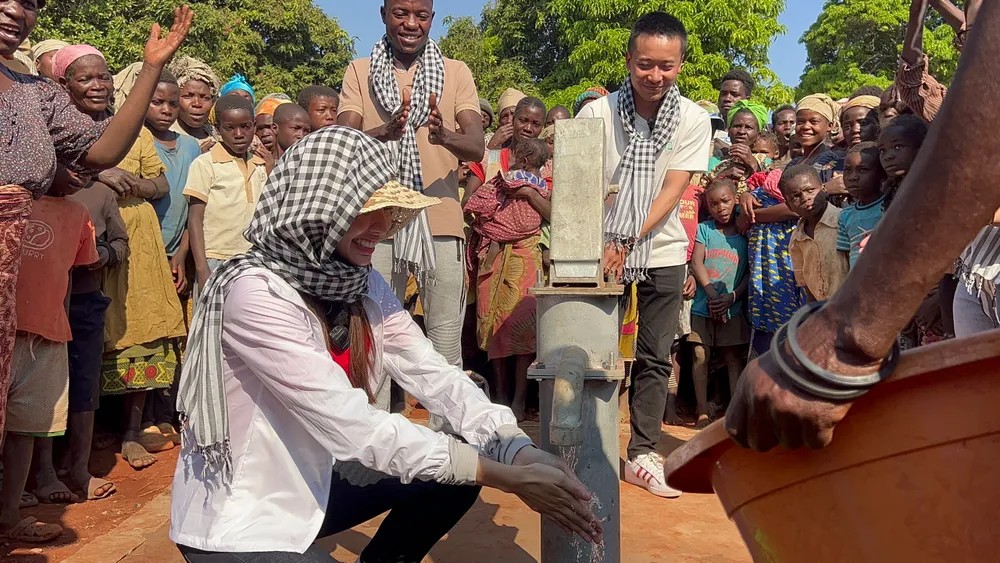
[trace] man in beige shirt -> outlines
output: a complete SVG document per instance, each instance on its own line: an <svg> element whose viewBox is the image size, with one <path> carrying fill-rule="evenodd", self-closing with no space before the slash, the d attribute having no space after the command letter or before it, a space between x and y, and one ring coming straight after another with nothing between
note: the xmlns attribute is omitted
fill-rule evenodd
<svg viewBox="0 0 1000 563"><path fill-rule="evenodd" d="M461 337L465 308L464 226L458 183L459 161L479 161L485 150L479 98L471 71L463 62L444 58L429 35L434 16L432 0L386 0L381 10L387 36L374 48L372 57L352 61L345 73L337 124L361 130L384 142L393 143L402 184L442 200L441 204L427 210L425 224L415 221L412 231L401 232L396 241L379 244L372 265L390 281L401 300L409 273L416 275L420 288L426 331L436 350L454 365L462 367Z"/></svg>

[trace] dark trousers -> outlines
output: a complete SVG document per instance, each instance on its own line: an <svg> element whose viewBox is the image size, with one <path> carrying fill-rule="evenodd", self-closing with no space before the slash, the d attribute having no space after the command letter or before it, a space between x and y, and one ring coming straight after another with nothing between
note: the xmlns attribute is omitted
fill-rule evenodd
<svg viewBox="0 0 1000 563"><path fill-rule="evenodd" d="M330 536L352 528L389 510L389 514L361 555L362 563L420 563L435 544L456 525L474 504L480 492L480 487L441 485L437 483L417 481L404 486L398 479L385 479L368 486L352 486L335 471L333 475L330 498L325 520L318 537ZM331 563L335 561L326 550L314 544L303 554L280 552L254 553L213 553L177 546L188 563Z"/></svg>
<svg viewBox="0 0 1000 563"><path fill-rule="evenodd" d="M672 267L649 269L646 280L638 283L637 288L638 323L636 356L630 399L631 439L628 448L629 459L655 451L655 447L660 438L662 421L667 399L668 383L672 370L671 351L677 329L679 316L682 305L686 269L684 265Z"/></svg>

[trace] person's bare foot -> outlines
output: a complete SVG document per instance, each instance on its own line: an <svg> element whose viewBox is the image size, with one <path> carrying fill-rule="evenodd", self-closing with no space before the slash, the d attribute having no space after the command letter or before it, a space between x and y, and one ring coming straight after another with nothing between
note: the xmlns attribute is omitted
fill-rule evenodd
<svg viewBox="0 0 1000 563"><path fill-rule="evenodd" d="M669 409L665 414L663 422L667 425L674 426L683 426L686 424L684 422L676 412Z"/></svg>
<svg viewBox="0 0 1000 563"><path fill-rule="evenodd" d="M63 483L59 480L53 468L43 468L36 472L35 477L36 488L32 492L37 498L39 502L47 504L63 504L79 502L79 497L75 494Z"/></svg>
<svg viewBox="0 0 1000 563"><path fill-rule="evenodd" d="M129 441L123 441L121 451L122 458L130 464L134 469L139 470L144 469L154 464L157 460L156 456L150 453L140 444L136 441L127 440Z"/></svg>
<svg viewBox="0 0 1000 563"><path fill-rule="evenodd" d="M697 422L694 429L700 430L705 428L709 426L712 422L710 416L707 414L700 414Z"/></svg>

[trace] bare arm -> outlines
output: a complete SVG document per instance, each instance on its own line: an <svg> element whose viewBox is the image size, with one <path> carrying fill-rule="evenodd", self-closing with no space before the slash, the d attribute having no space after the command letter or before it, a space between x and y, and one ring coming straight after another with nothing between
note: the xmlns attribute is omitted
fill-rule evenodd
<svg viewBox="0 0 1000 563"><path fill-rule="evenodd" d="M912 0L909 20L901 56L904 61L911 65L915 65L922 61L924 54L922 48L924 23L928 7L928 0Z"/></svg>
<svg viewBox="0 0 1000 563"><path fill-rule="evenodd" d="M765 208L758 208L754 211L755 219L755 223L775 223L799 219L798 215L791 211L785 203L780 204Z"/></svg>
<svg viewBox="0 0 1000 563"><path fill-rule="evenodd" d="M704 264L706 249L705 245L700 242L696 242L692 256L691 267L696 280L710 298L718 297L718 293Z"/></svg>
<svg viewBox="0 0 1000 563"><path fill-rule="evenodd" d="M470 174L465 188L463 202L462 200L463 205L467 202L484 183L479 177L472 174Z"/></svg>
<svg viewBox="0 0 1000 563"><path fill-rule="evenodd" d="M169 184L166 175L162 174L151 180L140 179L138 182L138 188L135 195L140 198L150 201L160 199L166 196L169 192Z"/></svg>
<svg viewBox="0 0 1000 563"><path fill-rule="evenodd" d="M202 201L191 197L189 208L188 232L190 247L193 257L196 269L196 274L200 285L202 285L207 281L211 274L207 259L205 248L204 229L204 216L206 204Z"/></svg>
<svg viewBox="0 0 1000 563"><path fill-rule="evenodd" d="M930 0L930 4L938 11L947 24L957 33L965 26L966 22L965 13L948 0Z"/></svg>
<svg viewBox="0 0 1000 563"><path fill-rule="evenodd" d="M128 154L142 127L149 104L163 68L177 50L186 37L190 29L194 14L187 5L175 9L174 22L167 36L160 38L160 24L154 24L144 51L144 63L136 82L128 97L122 107L110 122L102 135L91 147L83 158L83 163L88 167L95 169L106 169L115 166Z"/></svg>
<svg viewBox="0 0 1000 563"><path fill-rule="evenodd" d="M447 149L460 160L469 161L477 161L482 158L485 151L485 145L481 113L467 110L458 114L456 119L461 132L450 130L442 125L435 125L433 114L429 125L431 129L431 143L436 142Z"/></svg>
<svg viewBox="0 0 1000 563"><path fill-rule="evenodd" d="M525 192L528 203L537 211L544 221L551 221L551 204L550 200L545 198L541 193L531 188L522 188L528 191Z"/></svg>
<svg viewBox="0 0 1000 563"><path fill-rule="evenodd" d="M685 190L690 183L693 173L689 171L670 170L667 173L660 191L652 203L650 211L639 235L640 240L646 236L662 222L664 218L676 208Z"/></svg>

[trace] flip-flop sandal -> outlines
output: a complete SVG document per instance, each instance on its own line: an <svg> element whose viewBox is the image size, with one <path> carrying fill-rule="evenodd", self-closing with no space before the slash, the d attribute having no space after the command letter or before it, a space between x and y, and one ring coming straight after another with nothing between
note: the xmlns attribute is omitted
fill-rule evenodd
<svg viewBox="0 0 1000 563"><path fill-rule="evenodd" d="M6 539L10 541L29 543L48 543L56 539L61 535L63 528L55 524L49 524L43 523L32 517L27 517L21 521L6 533Z"/></svg>
<svg viewBox="0 0 1000 563"><path fill-rule="evenodd" d="M41 503L50 504L71 504L79 502L79 497L68 488L65 484L60 481L56 481L43 488L36 489L33 493ZM56 501L51 499L54 494L63 494L67 493L71 495L71 499L67 501Z"/></svg>
<svg viewBox="0 0 1000 563"><path fill-rule="evenodd" d="M105 499L117 492L115 485L109 481L92 477L88 485L88 489L86 495L88 501L99 500ZM95 492L106 485L111 485L110 489L98 496Z"/></svg>
<svg viewBox="0 0 1000 563"><path fill-rule="evenodd" d="M39 502L38 498L30 492L22 491L19 506L20 509L31 508L37 506Z"/></svg>

